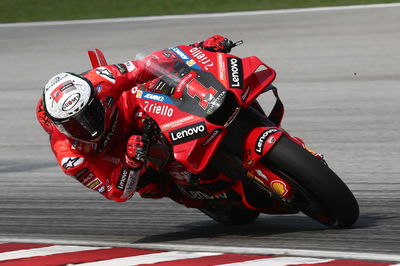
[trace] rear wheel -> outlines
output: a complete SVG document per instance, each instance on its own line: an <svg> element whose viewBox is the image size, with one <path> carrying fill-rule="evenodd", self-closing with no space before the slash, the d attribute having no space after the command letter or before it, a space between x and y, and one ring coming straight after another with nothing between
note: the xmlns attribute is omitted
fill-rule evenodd
<svg viewBox="0 0 400 266"><path fill-rule="evenodd" d="M278 174L290 183L294 191L294 195L293 204L305 214L321 223L334 228L347 228L352 226L356 221L359 215L359 209L357 201L350 190L336 174L325 164L300 146L283 135L263 159L265 166Z"/></svg>

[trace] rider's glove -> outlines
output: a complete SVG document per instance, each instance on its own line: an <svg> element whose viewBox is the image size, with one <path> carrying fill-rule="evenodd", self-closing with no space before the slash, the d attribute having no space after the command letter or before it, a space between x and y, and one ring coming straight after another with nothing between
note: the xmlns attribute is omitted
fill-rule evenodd
<svg viewBox="0 0 400 266"><path fill-rule="evenodd" d="M201 48L209 51L218 52L229 53L231 50L235 45L232 41L227 38L224 37L219 35L215 35L205 40L206 41L196 43L191 45L192 46Z"/></svg>
<svg viewBox="0 0 400 266"><path fill-rule="evenodd" d="M133 135L128 139L127 146L125 159L125 163L131 168L134 169L138 169L142 167L143 166L145 162L147 157L146 153L145 144L141 135Z"/></svg>
<svg viewBox="0 0 400 266"><path fill-rule="evenodd" d="M177 83L177 78L170 74L171 75L165 75L161 77L154 79L148 83L148 88L146 88L147 91L154 92L160 94L171 95Z"/></svg>

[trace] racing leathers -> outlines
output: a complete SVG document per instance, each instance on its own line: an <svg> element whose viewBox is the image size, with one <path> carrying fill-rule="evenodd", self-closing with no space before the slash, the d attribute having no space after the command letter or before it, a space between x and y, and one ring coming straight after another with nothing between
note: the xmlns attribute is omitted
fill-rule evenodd
<svg viewBox="0 0 400 266"><path fill-rule="evenodd" d="M129 61L125 63L98 67L82 74L82 76L90 81L95 89L96 94L102 103L107 112L113 113L113 118L106 133L101 139L95 143L86 142L71 138L59 130L51 121L44 110L42 98L40 99L37 108L37 118L44 129L50 136L50 145L59 165L65 174L74 178L85 186L100 193L108 199L118 202L124 202L133 196L140 177L147 171L146 167L130 162L127 156L127 143L132 140L131 135L140 135L142 131L144 116L136 100L135 86L139 84L150 90L157 84L153 81L157 78L156 71L150 71L152 67L162 65L162 69L172 69L178 59L175 54L168 50L162 50L153 53L141 61ZM160 187L150 184L137 190L144 197L157 197L165 195L166 191L160 191ZM207 42L212 46L217 46L225 38L212 36L212 40ZM202 48L203 42L193 45Z"/></svg>

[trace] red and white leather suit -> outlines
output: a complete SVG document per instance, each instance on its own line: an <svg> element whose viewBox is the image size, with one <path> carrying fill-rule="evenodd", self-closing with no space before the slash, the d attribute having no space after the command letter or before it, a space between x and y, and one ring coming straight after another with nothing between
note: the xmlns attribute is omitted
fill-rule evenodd
<svg viewBox="0 0 400 266"><path fill-rule="evenodd" d="M37 108L37 116L40 123L46 132L50 134L50 142L52 150L56 157L57 161L64 173L75 178L85 186L98 192L107 198L121 203L133 196L138 179L145 169L132 169L125 164L126 142L132 134L141 132L141 123L139 107L136 102L135 94L130 90L136 85L155 78L146 68L146 64L172 65L176 58L173 54L159 51L152 54L151 58L140 61L129 61L123 64L104 66L88 72L82 75L91 81L97 93L97 97L109 108L117 107L118 113L103 141L97 144L90 144L74 140L61 133L52 123L43 110L42 100L39 101Z"/></svg>

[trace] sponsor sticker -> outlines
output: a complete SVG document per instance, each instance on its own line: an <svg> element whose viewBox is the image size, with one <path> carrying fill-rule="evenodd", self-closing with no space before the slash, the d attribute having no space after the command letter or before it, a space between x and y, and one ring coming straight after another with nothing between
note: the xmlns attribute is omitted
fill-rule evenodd
<svg viewBox="0 0 400 266"><path fill-rule="evenodd" d="M75 93L71 95L65 100L65 101L62 106L62 110L64 111L68 111L72 109L79 101L80 97L80 93Z"/></svg>
<svg viewBox="0 0 400 266"><path fill-rule="evenodd" d="M211 134L207 139L206 141L201 144L201 146L206 146L214 140L223 130L219 128L215 129L214 130Z"/></svg>
<svg viewBox="0 0 400 266"><path fill-rule="evenodd" d="M251 87L249 86L251 85L249 85L246 90L241 97L242 100L245 101L249 95Z"/></svg>
<svg viewBox="0 0 400 266"><path fill-rule="evenodd" d="M223 199L227 199L228 197L228 195L224 192L220 194L216 195L210 196L207 194L203 192L199 191L188 191L189 195L192 199L203 200L208 200Z"/></svg>
<svg viewBox="0 0 400 266"><path fill-rule="evenodd" d="M179 129L170 132L169 134L173 144L179 144L187 142L198 138L203 137L208 135L208 132L206 127L205 122L202 121L202 122L183 127Z"/></svg>
<svg viewBox="0 0 400 266"><path fill-rule="evenodd" d="M205 70L209 70L210 67L214 66L214 63L204 54L203 50L197 47L195 47L189 50L189 51L192 57L196 58L197 59L197 63L202 64ZM188 63L188 62L186 63L190 66Z"/></svg>
<svg viewBox="0 0 400 266"><path fill-rule="evenodd" d="M122 169L120 175L117 185L116 189L123 191L125 190L126 183L128 178L128 173L130 172L126 169Z"/></svg>
<svg viewBox="0 0 400 266"><path fill-rule="evenodd" d="M240 58L232 57L228 57L227 59L228 67L229 85L232 89L233 88L243 89L243 74L242 61Z"/></svg>
<svg viewBox="0 0 400 266"><path fill-rule="evenodd" d="M94 189L98 187L98 186L102 184L102 183L99 178L96 178L85 186L89 187L87 188Z"/></svg>
<svg viewBox="0 0 400 266"><path fill-rule="evenodd" d="M180 48L176 47L172 47L171 50L175 52L182 60L190 60L189 56L184 53Z"/></svg>
<svg viewBox="0 0 400 266"><path fill-rule="evenodd" d="M200 69L201 69L196 63L196 61L194 60L179 48L177 47L172 47L171 50L189 66L193 68Z"/></svg>
<svg viewBox="0 0 400 266"><path fill-rule="evenodd" d="M128 180L126 184L125 191L129 191L127 192L133 191L136 187L136 183L137 179L136 178L136 172L132 170L129 171Z"/></svg>
<svg viewBox="0 0 400 266"><path fill-rule="evenodd" d="M227 120L225 124L224 123L224 127L226 127L230 125L234 120L239 113L241 109L241 107L239 106L237 106L234 111L231 115Z"/></svg>
<svg viewBox="0 0 400 266"><path fill-rule="evenodd" d="M117 82L116 81L115 78L111 72L105 67L100 67L96 69L96 73L103 78L113 83Z"/></svg>
<svg viewBox="0 0 400 266"><path fill-rule="evenodd" d="M136 85L135 88L134 86L131 90L131 93L136 95L139 89Z"/></svg>
<svg viewBox="0 0 400 266"><path fill-rule="evenodd" d="M257 154L262 155L262 153L265 142L271 134L278 132L280 130L273 128L272 128L264 131L259 137L256 142L255 150Z"/></svg>
<svg viewBox="0 0 400 266"><path fill-rule="evenodd" d="M275 192L281 196L285 196L287 194L288 190L285 183L279 180L275 180L271 182L271 187Z"/></svg>
<svg viewBox="0 0 400 266"><path fill-rule="evenodd" d="M144 111L148 113L158 114L159 115L171 117L173 116L174 112L173 108L172 108L167 105L160 105L156 103L151 103L147 101L144 101L145 106L144 107Z"/></svg>
<svg viewBox="0 0 400 266"><path fill-rule="evenodd" d="M90 171L89 171L85 174L87 175L84 175L77 180L79 181L86 186L89 183L97 177Z"/></svg>
<svg viewBox="0 0 400 266"><path fill-rule="evenodd" d="M63 83L57 87L56 88L56 89L51 92L51 97L52 97L54 101L58 103L61 98L63 97L64 93L71 91L75 89L75 87L73 83L68 81Z"/></svg>
<svg viewBox="0 0 400 266"><path fill-rule="evenodd" d="M84 159L83 157L64 157L61 162L61 164L64 169L68 169L76 167L83 163Z"/></svg>
<svg viewBox="0 0 400 266"><path fill-rule="evenodd" d="M148 99L160 102L164 102L166 96L161 95L157 94L149 93L145 93L143 97L144 99Z"/></svg>
<svg viewBox="0 0 400 266"><path fill-rule="evenodd" d="M225 73L225 64L224 62L222 53L218 53L217 56L218 73L218 77L221 81L225 81L226 80Z"/></svg>
<svg viewBox="0 0 400 266"><path fill-rule="evenodd" d="M186 64L190 67L196 64L196 62L192 59L186 62Z"/></svg>
<svg viewBox="0 0 400 266"><path fill-rule="evenodd" d="M45 89L45 91L47 91L52 87L56 85L56 84L60 82L67 77L68 77L71 75L67 73L63 73L61 74L60 74L56 76L46 84Z"/></svg>
<svg viewBox="0 0 400 266"><path fill-rule="evenodd" d="M173 104L173 103L169 97L165 95L161 94L154 93L141 90L138 90L136 94L136 97L139 98L146 99L163 103L169 104Z"/></svg>
<svg viewBox="0 0 400 266"><path fill-rule="evenodd" d="M267 176L264 174L262 170L258 169L255 170L258 176L263 178L268 181L269 180Z"/></svg>
<svg viewBox="0 0 400 266"><path fill-rule="evenodd" d="M175 89L174 95L179 95L176 97L180 98L183 94L183 92L186 86L189 81L190 80L196 77L197 74L195 72L191 72L187 74L179 81L179 82Z"/></svg>
<svg viewBox="0 0 400 266"><path fill-rule="evenodd" d="M166 52L162 53L166 58L169 58L173 55L169 52Z"/></svg>
<svg viewBox="0 0 400 266"><path fill-rule="evenodd" d="M128 179L128 180L125 187L124 192L121 197L124 198L128 198L132 197L133 194L135 190L138 180L136 177L136 172L132 170L129 172Z"/></svg>
<svg viewBox="0 0 400 266"><path fill-rule="evenodd" d="M100 194L104 194L106 191L106 186L105 185L101 185L97 190Z"/></svg>
<svg viewBox="0 0 400 266"><path fill-rule="evenodd" d="M131 72L135 70L136 68L134 64L130 61L126 62L124 64L126 67L129 73L130 72Z"/></svg>
<svg viewBox="0 0 400 266"><path fill-rule="evenodd" d="M184 123L194 119L194 116L192 115L185 117L168 123L161 126L162 131L168 130L169 129L180 125Z"/></svg>
<svg viewBox="0 0 400 266"><path fill-rule="evenodd" d="M142 98L143 94L143 91L141 90L137 90L136 95L137 98Z"/></svg>
<svg viewBox="0 0 400 266"><path fill-rule="evenodd" d="M116 64L113 66L116 66L121 74L123 74L127 73L127 67L123 64Z"/></svg>
<svg viewBox="0 0 400 266"><path fill-rule="evenodd" d="M85 168L81 170L76 174L74 176L80 183L82 178L82 177L86 176L88 172L91 172L86 168Z"/></svg>

